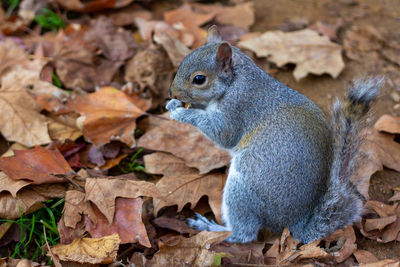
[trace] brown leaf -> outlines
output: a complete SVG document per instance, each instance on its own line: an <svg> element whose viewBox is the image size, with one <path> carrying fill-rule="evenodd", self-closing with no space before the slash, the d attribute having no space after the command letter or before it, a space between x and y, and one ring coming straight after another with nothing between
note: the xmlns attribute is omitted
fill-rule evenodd
<svg viewBox="0 0 400 267"><path fill-rule="evenodd" d="M359 264L364 264L378 262L379 260L370 252L366 250L358 250L353 253L356 259Z"/></svg>
<svg viewBox="0 0 400 267"><path fill-rule="evenodd" d="M162 207L174 205L178 205L178 212L188 203L191 203L192 208L195 206L202 196L207 195L210 206L218 222L221 222L221 212L222 192L226 178L226 174L220 173L200 174L196 169L187 167L182 160L172 155L158 152L144 157L145 164L147 172L158 174L163 174L164 176L156 185L157 189L160 191L163 198L154 197L153 201L154 205L154 210L156 214Z"/></svg>
<svg viewBox="0 0 400 267"><path fill-rule="evenodd" d="M0 192L6 191L10 192L13 197L16 198L16 195L19 190L24 187L32 183L22 180L14 180L8 177L5 173L1 172L0 173Z"/></svg>
<svg viewBox="0 0 400 267"><path fill-rule="evenodd" d="M17 43L10 39L6 39L6 40L0 43L0 77L2 77L10 71L16 66L20 64L22 64L28 60L28 56L26 52Z"/></svg>
<svg viewBox="0 0 400 267"><path fill-rule="evenodd" d="M154 35L154 41L159 44L164 48L167 53L170 60L175 67L179 67L180 63L184 60L183 59L192 51L188 48L177 39L163 32L157 31Z"/></svg>
<svg viewBox="0 0 400 267"><path fill-rule="evenodd" d="M117 197L132 198L136 198L140 196L160 197L160 193L154 184L149 182L118 179L96 178L87 178L85 186L86 195L85 199L93 202L97 207L105 216L110 224L112 224L114 216L115 210L115 200Z"/></svg>
<svg viewBox="0 0 400 267"><path fill-rule="evenodd" d="M394 117L390 115L385 114L378 119L374 126L374 128L381 132L391 133L392 134L396 134L400 133L400 118L398 117Z"/></svg>
<svg viewBox="0 0 400 267"><path fill-rule="evenodd" d="M68 10L76 11L81 12L93 12L100 11L105 9L114 8L120 8L128 5L134 0L122 0L118 1L114 0L90 0L86 1L78 0L67 0L69 1L56 0L57 3Z"/></svg>
<svg viewBox="0 0 400 267"><path fill-rule="evenodd" d="M254 51L258 57L269 57L268 59L276 64L280 67L288 63L294 63L297 65L293 73L296 80L306 77L308 73L319 75L326 73L330 74L335 79L344 68L344 64L341 53L341 46L331 42L328 37L320 35L314 31L307 29L302 30L290 32L274 31L267 32L260 36L253 39L249 39L239 42L240 47Z"/></svg>
<svg viewBox="0 0 400 267"><path fill-rule="evenodd" d="M263 247L264 249L265 244L261 242L255 242L244 244L234 244L223 242L210 247L212 250L219 253L222 252L229 256L224 259L224 263L226 262L230 263L226 265L239 266L249 264L257 265L262 266L264 263Z"/></svg>
<svg viewBox="0 0 400 267"><path fill-rule="evenodd" d="M134 138L133 134L136 126L136 118L143 115L145 110L149 107L148 103L137 96L130 96L113 87L102 87L99 91L83 96L77 97L68 103L70 107L85 117L83 125L84 127L84 135L86 140L98 146L108 143L113 140L118 140L131 146L134 145Z"/></svg>
<svg viewBox="0 0 400 267"><path fill-rule="evenodd" d="M319 21L316 22L308 27L308 28L317 32L320 34L327 36L331 39L329 40L335 41L338 39L337 34L338 29L341 27L342 23L342 21L340 20L335 24L327 24L323 22Z"/></svg>
<svg viewBox="0 0 400 267"><path fill-rule="evenodd" d="M20 214L27 214L35 211L43 207L42 202L48 200L52 198L63 198L64 196L65 190L64 186L56 184L49 184L51 185L30 186L30 187L21 189L17 194L15 199L10 193L4 192L0 194L0 218L9 219L15 219L20 217Z"/></svg>
<svg viewBox="0 0 400 267"><path fill-rule="evenodd" d="M117 198L115 202L115 213L113 223L110 225L105 216L95 207L93 208L97 218L97 224L94 224L89 220L86 225L86 229L92 237L96 237L96 238L117 233L121 240L121 244L132 243L138 243L146 247L151 247L149 239L147 235L146 229L142 221L142 206L143 202L141 198Z"/></svg>
<svg viewBox="0 0 400 267"><path fill-rule="evenodd" d="M390 216L381 218L373 219L366 219L366 221L364 225L364 229L369 232L369 231L376 230L380 230L384 229L387 225L391 224L396 221L397 217L396 215L394 215Z"/></svg>
<svg viewBox="0 0 400 267"><path fill-rule="evenodd" d="M335 251L333 254L334 257L336 262L340 263L344 261L354 253L357 249L357 245L355 244L356 240L356 236L354 230L352 226L348 226L347 228L336 231L324 239L325 240L331 242L335 241L339 243L339 242L343 244L342 245L339 251Z"/></svg>
<svg viewBox="0 0 400 267"><path fill-rule="evenodd" d="M171 153L184 160L187 166L197 168L201 174L207 173L211 170L219 168L228 165L230 158L229 154L225 151L218 148L208 139L193 126L188 124L184 124L171 120L165 120L157 127L144 134L138 141L137 145L143 147L157 151L162 151Z"/></svg>
<svg viewBox="0 0 400 267"><path fill-rule="evenodd" d="M84 236L85 232L86 232L85 227L85 223L84 218L78 223L76 224L75 228L71 228L66 226L65 225L63 218L58 222L57 226L60 237L60 243L63 244L67 244L71 243L74 239Z"/></svg>
<svg viewBox="0 0 400 267"><path fill-rule="evenodd" d="M76 122L76 118L70 115L63 115L59 116L54 116L50 118L48 116L48 132L52 140L57 140L61 142L65 142L66 138L67 139L74 141L80 137L81 135L82 137L82 131L77 127Z"/></svg>
<svg viewBox="0 0 400 267"><path fill-rule="evenodd" d="M215 256L215 252L210 249L211 246L220 242L228 237L231 232L210 232L204 231L190 238L185 238L181 236L177 236L172 240L167 243L160 242L159 246L160 250L156 253L152 259L146 261L146 266L182 266L186 265L193 266L211 266Z"/></svg>
<svg viewBox="0 0 400 267"><path fill-rule="evenodd" d="M56 176L57 175L71 174L73 171L62 155L58 150L50 150L39 146L28 150L14 150L15 156L13 157L0 157L0 169L11 178L15 180L22 179L32 181L33 184L38 184L54 182L64 182L65 180Z"/></svg>
<svg viewBox="0 0 400 267"><path fill-rule="evenodd" d="M361 194L365 196L368 199L369 180L372 174L383 169L383 165L400 172L400 144L394 141L394 135L380 133L376 130L370 129L366 131L364 140L361 144L360 149L363 155L363 160L359 162L352 180Z"/></svg>
<svg viewBox="0 0 400 267"><path fill-rule="evenodd" d="M192 46L194 49L200 46L205 43L206 37L206 31L200 28L200 26L211 20L214 16L214 13L206 14L202 14L193 12L192 7L187 4L183 4L180 8L169 11L164 13L164 20L172 26L176 25L180 25L186 31L191 33L195 36L195 40Z"/></svg>
<svg viewBox="0 0 400 267"><path fill-rule="evenodd" d="M371 263L360 264L359 266L362 267L399 267L400 265L400 261L393 260L389 259L385 259L377 262Z"/></svg>
<svg viewBox="0 0 400 267"><path fill-rule="evenodd" d="M113 234L115 235L106 236L102 238L82 238L76 239L70 244L59 244L51 248L52 253L57 256L60 260L64 261L68 261L81 263L100 264L107 264L111 263L115 261L117 256L117 251L119 247L120 241L118 234Z"/></svg>
<svg viewBox="0 0 400 267"><path fill-rule="evenodd" d="M388 201L392 202L396 201L400 201L400 187L396 187L398 188L393 188L394 192L395 191L393 195Z"/></svg>
<svg viewBox="0 0 400 267"><path fill-rule="evenodd" d="M234 6L224 6L217 4L212 5L196 4L191 5L197 10L207 13L215 14L215 22L222 24L231 24L242 28L249 31L249 27L254 24L255 20L255 13L252 2L246 2L248 3L238 4Z"/></svg>
<svg viewBox="0 0 400 267"><path fill-rule="evenodd" d="M153 224L154 223L159 227L168 229L173 230L181 234L186 234L186 233L190 234L194 234L198 233L198 231L191 228L190 228L186 222L172 217L162 216L153 220Z"/></svg>
<svg viewBox="0 0 400 267"><path fill-rule="evenodd" d="M72 228L75 228L77 223L81 221L83 213L84 214L88 215L89 219L95 223L97 223L96 216L89 202L85 201L85 193L75 190L71 190L66 192L65 198L65 202L62 219L60 219L64 221L65 226Z"/></svg>

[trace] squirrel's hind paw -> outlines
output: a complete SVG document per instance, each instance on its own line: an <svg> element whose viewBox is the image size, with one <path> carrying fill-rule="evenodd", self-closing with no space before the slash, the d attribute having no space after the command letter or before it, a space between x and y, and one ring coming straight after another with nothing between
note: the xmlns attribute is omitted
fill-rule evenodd
<svg viewBox="0 0 400 267"><path fill-rule="evenodd" d="M212 220L210 221L199 213L196 213L196 219L190 219L190 217L187 221L190 227L201 231L205 230L210 231L218 231L216 232L225 231L230 231L230 229L228 229L228 227L220 225L216 223Z"/></svg>

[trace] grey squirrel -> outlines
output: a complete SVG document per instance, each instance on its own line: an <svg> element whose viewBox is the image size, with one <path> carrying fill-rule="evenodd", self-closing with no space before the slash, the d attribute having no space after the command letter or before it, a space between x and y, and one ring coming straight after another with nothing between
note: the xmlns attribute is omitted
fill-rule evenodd
<svg viewBox="0 0 400 267"><path fill-rule="evenodd" d="M363 120L383 83L383 77L377 77L357 82L349 89L343 103L337 100L334 104L331 125L319 107L305 96L293 90L265 73L246 55L237 48L221 40L216 26L212 26L208 31L206 44L189 54L180 65L170 89L171 98L166 107L172 119L195 126L217 145L229 151L232 157L229 173L223 193L222 210L222 218L225 225L219 225L198 214L196 219L189 219L189 224L196 229L214 231L233 231L226 241L244 243L256 240L260 229L264 228L277 232L282 231L284 227L288 227L294 237L304 243L325 237L336 230L347 226L360 219L363 205L361 198L350 180L356 162L359 157L360 132ZM191 103L191 108L184 108L182 102Z"/></svg>

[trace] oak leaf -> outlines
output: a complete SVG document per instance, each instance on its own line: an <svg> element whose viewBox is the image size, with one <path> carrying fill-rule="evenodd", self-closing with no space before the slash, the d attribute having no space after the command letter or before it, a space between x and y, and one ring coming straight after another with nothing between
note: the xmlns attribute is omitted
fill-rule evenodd
<svg viewBox="0 0 400 267"><path fill-rule="evenodd" d="M11 157L0 157L0 169L11 178L15 180L19 180L21 179L30 181L34 184L38 184L54 182L64 182L64 179L56 176L57 175L64 175L71 174L74 172L62 155L58 150L51 150L39 146L28 150L14 150L15 156Z"/></svg>
<svg viewBox="0 0 400 267"><path fill-rule="evenodd" d="M288 63L294 63L297 65L293 73L296 80L306 77L308 73L319 75L326 73L330 74L334 79L338 76L344 67L341 51L341 46L331 42L327 36L320 36L317 32L307 29L291 32L273 31L266 32L260 36L239 42L239 47L247 49L255 52L258 57L269 57L268 59L276 64L280 67Z"/></svg>
<svg viewBox="0 0 400 267"><path fill-rule="evenodd" d="M118 234L114 234L100 238L82 238L76 239L70 244L59 244L51 248L52 253L57 256L60 260L65 261L69 261L81 263L100 264L109 264L115 261L117 256L117 252L119 247L120 241Z"/></svg>
<svg viewBox="0 0 400 267"><path fill-rule="evenodd" d="M133 135L136 125L136 119L140 116L144 114L149 107L148 103L137 96L129 96L123 92L113 87L103 87L97 92L82 96L75 97L69 104L69 106L84 117L83 128L84 126L84 136L86 140L98 146L108 143L113 140L118 140L131 146L134 145L135 140Z"/></svg>
<svg viewBox="0 0 400 267"><path fill-rule="evenodd" d="M154 184L149 182L120 179L94 178L87 178L85 186L86 195L85 199L93 202L97 207L105 216L110 224L112 224L115 212L115 200L117 197L132 198L136 198L140 196L160 197L160 193Z"/></svg>
<svg viewBox="0 0 400 267"><path fill-rule="evenodd" d="M163 198L154 197L153 201L154 205L154 210L156 214L163 207L168 206L177 205L180 212L187 203L191 203L192 209L197 203L201 197L207 195L210 206L218 222L221 222L221 212L222 192L226 178L226 174L220 173L201 174L195 169L186 166L183 160L169 154L158 152L150 155L146 155L144 159L147 172L157 174L164 174L163 178L155 185L160 192Z"/></svg>
<svg viewBox="0 0 400 267"><path fill-rule="evenodd" d="M105 216L100 212L98 208L94 207L94 212L96 217L97 223L95 224L88 220L86 224L86 229L92 237L96 237L96 238L117 233L121 240L121 244L131 243L135 243L137 242L146 247L151 247L149 239L147 235L146 229L142 221L142 206L143 202L141 198L117 198L115 202L115 213L112 225L110 225Z"/></svg>
<svg viewBox="0 0 400 267"><path fill-rule="evenodd" d="M151 150L168 152L184 160L187 166L197 168L201 174L207 173L212 170L228 165L230 160L230 155L225 151L216 146L192 125L186 124L171 120L163 120L158 127L156 127L147 132L138 140L137 145Z"/></svg>
<svg viewBox="0 0 400 267"><path fill-rule="evenodd" d="M211 246L219 243L228 237L232 232L211 232L203 231L198 234L190 238L185 238L182 236L177 236L166 243L160 242L159 246L160 250L155 254L151 261L146 260L146 266L181 266L185 265L196 266L211 266L216 253L210 249Z"/></svg>

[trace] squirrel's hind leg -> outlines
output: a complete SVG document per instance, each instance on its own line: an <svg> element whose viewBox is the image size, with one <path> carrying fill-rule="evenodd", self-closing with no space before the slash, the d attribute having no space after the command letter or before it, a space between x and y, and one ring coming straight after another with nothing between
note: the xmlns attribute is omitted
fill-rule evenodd
<svg viewBox="0 0 400 267"><path fill-rule="evenodd" d="M222 231L231 231L227 226L223 226L218 224L212 220L211 221L206 218L200 214L198 213L196 213L196 219L188 219L188 223L191 227L201 231L203 230L219 232Z"/></svg>

